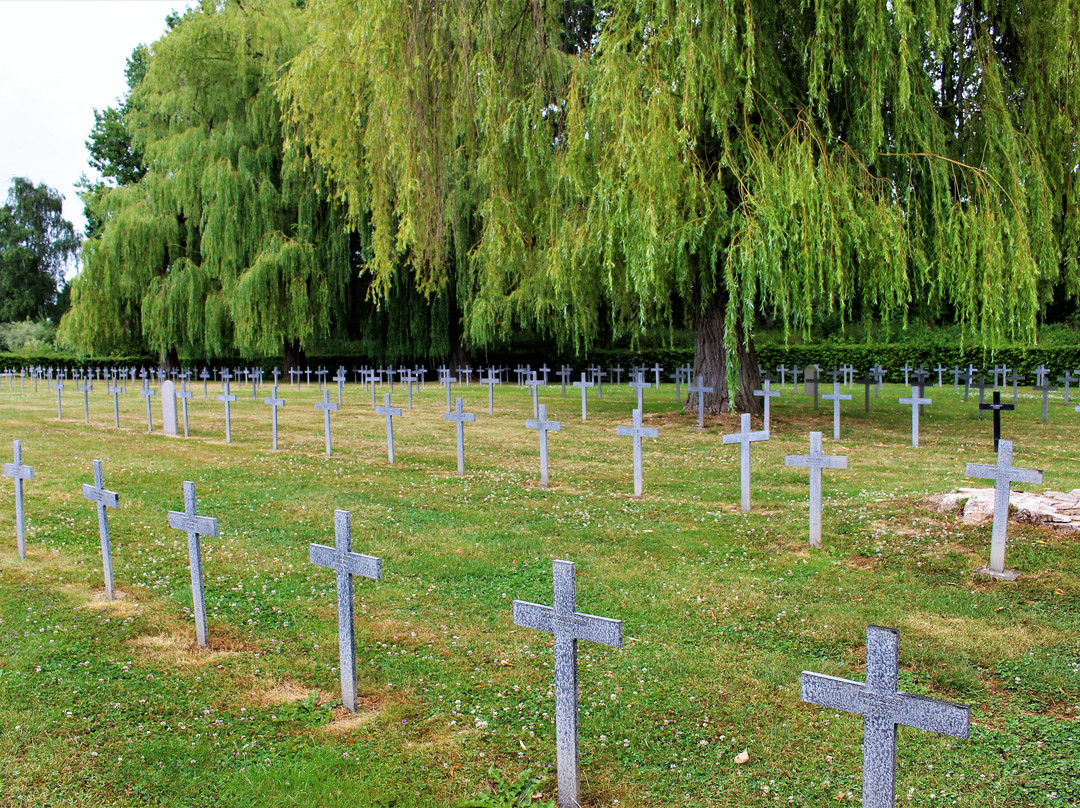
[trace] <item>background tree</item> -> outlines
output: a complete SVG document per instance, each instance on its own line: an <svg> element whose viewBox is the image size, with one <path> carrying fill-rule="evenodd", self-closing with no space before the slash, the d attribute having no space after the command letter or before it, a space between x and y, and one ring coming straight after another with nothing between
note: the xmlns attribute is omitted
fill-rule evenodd
<svg viewBox="0 0 1080 808"><path fill-rule="evenodd" d="M1032 337L1040 305L1055 284L1076 291L1077 13L1076 2L1036 2L1019 11L957 2L748 2L736 5L617 0L598 8L586 2L503 4L315 0L311 5L314 35L283 84L289 114L354 215L371 221L373 290L386 293L402 260L421 290L451 289L462 311L463 335L472 344L490 343L519 325L541 329L562 343L588 348L607 321L613 333L636 334L685 312L696 330L696 369L718 387L709 408L755 409L752 333L762 314L803 332L823 314L887 321L912 309L957 319L966 334L990 346L1005 335Z"/></svg>
<svg viewBox="0 0 1080 808"><path fill-rule="evenodd" d="M72 224L62 217L62 195L46 185L36 185L26 178L14 178L5 204L0 207L0 321L38 320L55 314L58 286L62 282L65 269L76 256L79 240Z"/></svg>
<svg viewBox="0 0 1080 808"><path fill-rule="evenodd" d="M141 338L154 350L167 355L185 349L204 355L242 354L263 356L285 352L288 362L296 361L300 351L340 322L353 256L344 217L337 206L327 201L317 171L307 165L304 143L285 139L273 83L304 40L303 10L287 0L265 0L261 3L207 2L172 21L170 30L152 46L144 74L129 97L122 121L131 134L131 156L140 154L144 175L105 191L94 205L102 227L83 249L84 268L73 288L73 310L62 322L62 337L81 348L104 350ZM106 165L130 165L127 151L116 161L110 152L101 156Z"/></svg>

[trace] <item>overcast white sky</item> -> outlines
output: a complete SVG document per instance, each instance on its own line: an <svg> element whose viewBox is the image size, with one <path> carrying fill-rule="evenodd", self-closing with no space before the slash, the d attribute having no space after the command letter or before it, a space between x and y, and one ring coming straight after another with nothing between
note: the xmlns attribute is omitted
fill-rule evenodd
<svg viewBox="0 0 1080 808"><path fill-rule="evenodd" d="M64 215L80 232L85 224L74 185L82 172L92 176L85 144L93 123L93 110L115 105L126 90L124 71L127 57L138 43L150 44L164 33L167 13L188 7L188 0L0 0L0 198L5 198L13 176L24 176L36 183L44 182L64 195Z"/></svg>

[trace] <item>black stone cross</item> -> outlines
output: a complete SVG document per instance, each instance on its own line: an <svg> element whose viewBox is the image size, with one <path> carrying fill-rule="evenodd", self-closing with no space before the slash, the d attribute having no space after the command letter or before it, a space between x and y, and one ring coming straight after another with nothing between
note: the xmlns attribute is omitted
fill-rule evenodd
<svg viewBox="0 0 1080 808"><path fill-rule="evenodd" d="M993 411L994 430L994 451L997 452L1001 434L1001 410L1015 410L1014 404L1002 404L1000 400L1000 391L994 391L992 404L983 403L979 405L981 415L983 410L989 410Z"/></svg>

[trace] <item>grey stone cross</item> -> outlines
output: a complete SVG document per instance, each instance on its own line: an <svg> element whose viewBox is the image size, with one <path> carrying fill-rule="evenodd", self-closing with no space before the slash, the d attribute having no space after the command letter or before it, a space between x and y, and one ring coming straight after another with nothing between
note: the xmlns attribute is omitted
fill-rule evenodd
<svg viewBox="0 0 1080 808"><path fill-rule="evenodd" d="M696 384L688 384L688 390L690 394L697 394L698 426L698 430L704 430L704 393L713 393L714 387L704 385L703 376L699 374Z"/></svg>
<svg viewBox="0 0 1080 808"><path fill-rule="evenodd" d="M639 372L634 375L634 379L627 385L636 390L637 409L643 412L643 390L651 388L652 384L644 381L642 372Z"/></svg>
<svg viewBox="0 0 1080 808"><path fill-rule="evenodd" d="M763 382L763 389L753 391L754 396L763 398L763 427L766 432L771 432L770 421L770 412L771 408L770 403L771 398L781 396L780 391L775 391L771 389L771 379L765 379Z"/></svg>
<svg viewBox="0 0 1080 808"><path fill-rule="evenodd" d="M64 388L63 380L57 379L56 383L53 386L57 395L57 404L58 420L62 420L62 392Z"/></svg>
<svg viewBox="0 0 1080 808"><path fill-rule="evenodd" d="M914 369L908 364L910 363L905 362L901 369L904 373L904 383L905 387L910 386L910 371Z"/></svg>
<svg viewBox="0 0 1080 808"><path fill-rule="evenodd" d="M1010 496L1010 487L1012 482L1033 483L1042 483L1042 470L1019 468L1012 466L1013 454L1013 441L1001 439L998 445L998 460L997 465L966 463L966 476L994 480L995 493L991 543L990 563L987 567L979 569L979 573L1003 580L1015 580L1020 575L1015 571L1005 569L1004 564L1007 535L1008 512Z"/></svg>
<svg viewBox="0 0 1080 808"><path fill-rule="evenodd" d="M1040 386L1046 383L1046 377L1050 370L1042 363L1032 371L1036 377L1036 386Z"/></svg>
<svg viewBox="0 0 1080 808"><path fill-rule="evenodd" d="M571 369L569 366L563 365L556 375L560 377L562 390L562 397L566 397L567 380L571 373Z"/></svg>
<svg viewBox="0 0 1080 808"><path fill-rule="evenodd" d="M561 422L547 420L546 405L540 404L538 418L526 421L526 428L539 430L541 486L545 488L549 487L548 464L548 431L561 431Z"/></svg>
<svg viewBox="0 0 1080 808"><path fill-rule="evenodd" d="M1057 381L1063 385L1064 403L1067 407L1069 403L1070 393L1070 384L1079 380L1070 371L1066 370L1065 375L1057 377Z"/></svg>
<svg viewBox="0 0 1080 808"><path fill-rule="evenodd" d="M83 484L83 497L92 502L96 503L103 565L106 596L109 601L114 600L113 572L111 554L111 547L107 513L107 507L115 508L119 507L118 495L114 492L104 489L103 465L101 460L93 460L94 485Z"/></svg>
<svg viewBox="0 0 1080 808"><path fill-rule="evenodd" d="M538 388L547 385L545 381L538 378L534 371L529 379L524 384L530 388L533 408L533 417L536 418L538 414Z"/></svg>
<svg viewBox="0 0 1080 808"><path fill-rule="evenodd" d="M333 377L333 381L337 382L337 400L340 407L341 406L344 387L347 378L344 367L339 367L337 374Z"/></svg>
<svg viewBox="0 0 1080 808"><path fill-rule="evenodd" d="M25 526L25 520L23 496L23 480L33 480L33 468L22 464L21 440L14 440L13 445L13 462L4 464L3 475L13 479L15 484L16 531L18 554L21 560L26 558Z"/></svg>
<svg viewBox="0 0 1080 808"><path fill-rule="evenodd" d="M1013 402L1014 408L1018 403L1018 389L1019 383L1025 380L1025 376L1014 369L1009 376L1008 380L1012 383L1013 391Z"/></svg>
<svg viewBox="0 0 1080 808"><path fill-rule="evenodd" d="M194 482L185 481L183 485L185 508L184 512L168 511L168 519L170 527L187 532L187 537L197 641L200 646L208 648L207 633L207 624L201 555L200 536L218 537L218 519L197 515L197 500Z"/></svg>
<svg viewBox="0 0 1080 808"><path fill-rule="evenodd" d="M809 467L810 475L809 514L809 539L811 547L819 547L821 542L822 514L822 470L826 468L833 469L848 469L848 458L844 456L825 456L822 450L822 432L810 432L810 453L806 455L785 455L785 466Z"/></svg>
<svg viewBox="0 0 1080 808"><path fill-rule="evenodd" d="M452 377L449 373L440 380L445 386L446 392L446 413L451 413L453 409L452 402L452 386L454 382Z"/></svg>
<svg viewBox="0 0 1080 808"><path fill-rule="evenodd" d="M377 580L381 580L381 558L351 552L351 514L343 510L335 510L335 548L312 543L309 547L309 558L311 563L335 570L337 578L337 590L340 678L343 704L351 713L357 710L356 691L354 606L352 575L358 575Z"/></svg>
<svg viewBox="0 0 1080 808"><path fill-rule="evenodd" d="M594 386L593 381L587 381L586 373L582 371L580 381L574 382L572 386L580 388L581 392L581 417L583 422L587 421L587 389Z"/></svg>
<svg viewBox="0 0 1080 808"><path fill-rule="evenodd" d="M157 392L149 387L149 380L144 377L143 382L143 386L139 394L144 397L146 403L147 417L148 433L153 433L151 399Z"/></svg>
<svg viewBox="0 0 1080 808"><path fill-rule="evenodd" d="M1048 405L1049 393L1058 390L1058 387L1050 385L1049 379L1045 379L1037 385L1033 387L1034 392L1042 392L1042 422L1046 423L1048 419Z"/></svg>
<svg viewBox="0 0 1080 808"><path fill-rule="evenodd" d="M494 368L489 368L487 377L481 376L479 384L488 386L489 410L489 415L493 415L493 390L495 385L501 384L501 380L495 375Z"/></svg>
<svg viewBox="0 0 1080 808"><path fill-rule="evenodd" d="M553 563L553 607L515 600L513 604L513 621L515 625L551 633L554 639L554 660L558 807L563 808L580 808L577 655L577 640L584 640L622 648L622 621L576 612L576 573L574 563L555 559Z"/></svg>
<svg viewBox="0 0 1080 808"><path fill-rule="evenodd" d="M911 427L912 437L912 447L919 447L919 422L920 406L926 404L931 404L932 400L922 395L918 387L913 387L911 397L899 399L899 403L912 406L912 423Z"/></svg>
<svg viewBox="0 0 1080 808"><path fill-rule="evenodd" d="M124 389L120 386L116 385L115 380L111 383L107 383L107 392L113 395L114 399L114 420L116 429L120 427L118 396Z"/></svg>
<svg viewBox="0 0 1080 808"><path fill-rule="evenodd" d="M88 399L89 393L93 388L93 384L88 380L76 385L77 389L84 393L84 413L85 423L89 424L89 408Z"/></svg>
<svg viewBox="0 0 1080 808"><path fill-rule="evenodd" d="M278 385L275 383L272 388L271 396L264 399L264 403L272 408L272 446L273 450L278 450L278 408L285 406L285 400L278 397Z"/></svg>
<svg viewBox="0 0 1080 808"><path fill-rule="evenodd" d="M840 400L852 400L852 394L842 394L839 390L840 385L838 381L833 379L833 390L831 394L823 394L821 399L833 401L833 438L834 442L839 442L840 438Z"/></svg>
<svg viewBox="0 0 1080 808"><path fill-rule="evenodd" d="M180 392L176 393L176 397L181 400L185 438L189 437L189 425L188 402L193 397L193 393L186 388L186 374L181 376L181 388Z"/></svg>
<svg viewBox="0 0 1080 808"><path fill-rule="evenodd" d="M384 393L384 399L385 403L384 406L374 408L377 414L385 415L386 425L387 449L388 455L388 462L392 464L395 462L393 428L393 416L402 416L402 410L391 406L391 393Z"/></svg>
<svg viewBox="0 0 1080 808"><path fill-rule="evenodd" d="M642 463L642 437L658 438L658 427L642 427L642 413L641 409L634 409L633 414L633 426L618 425L616 431L618 436L629 436L633 438L633 461L634 483L634 497L640 499L643 494Z"/></svg>
<svg viewBox="0 0 1080 808"><path fill-rule="evenodd" d="M804 671L801 675L801 699L805 702L864 716L863 808L891 808L895 807L896 729L899 725L965 739L969 738L970 712L966 706L907 693L898 689L899 633L896 629L868 626L866 643L866 683Z"/></svg>
<svg viewBox="0 0 1080 808"><path fill-rule="evenodd" d="M455 410L444 414L444 420L452 421L456 422L457 462L457 470L458 476L464 476L464 422L475 422L476 418L476 414L463 412L463 403L461 397L456 397Z"/></svg>
<svg viewBox="0 0 1080 808"><path fill-rule="evenodd" d="M770 436L769 432L764 430L755 432L751 431L751 417L749 413L743 413L740 417L740 432L722 435L722 444L740 443L740 476L741 510L749 513L751 500L750 481L750 446L752 442L756 442L769 440Z"/></svg>
<svg viewBox="0 0 1080 808"><path fill-rule="evenodd" d="M331 431L330 412L340 409L337 403L329 401L329 390L323 389L323 401L315 405L316 409L323 411L324 417L325 453L328 458L332 454Z"/></svg>
<svg viewBox="0 0 1080 808"><path fill-rule="evenodd" d="M237 401L237 396L230 393L229 387L231 376L227 370L222 373L222 378L224 393L218 395L217 399L225 404L226 442L231 445L231 403Z"/></svg>
<svg viewBox="0 0 1080 808"><path fill-rule="evenodd" d="M939 388L942 387L942 374L948 369L939 363L934 369L937 373L938 377L938 381L937 385Z"/></svg>

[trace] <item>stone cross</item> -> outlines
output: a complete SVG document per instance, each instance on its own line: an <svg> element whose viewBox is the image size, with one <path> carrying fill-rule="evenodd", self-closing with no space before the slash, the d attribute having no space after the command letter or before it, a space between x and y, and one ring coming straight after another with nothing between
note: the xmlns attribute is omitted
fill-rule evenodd
<svg viewBox="0 0 1080 808"><path fill-rule="evenodd" d="M751 432L751 417L749 413L742 413L740 420L740 432L722 435L722 444L740 443L740 474L741 510L749 513L751 500L750 479L750 443L769 440L770 435L768 431Z"/></svg>
<svg viewBox="0 0 1080 808"><path fill-rule="evenodd" d="M767 432L771 432L770 421L770 399L781 395L780 391L775 391L771 390L771 379L765 379L763 382L763 389L753 391L754 396L763 398L763 429Z"/></svg>
<svg viewBox="0 0 1080 808"><path fill-rule="evenodd" d="M88 399L89 393L92 389L92 383L86 381L76 385L77 389L84 393L84 413L85 423L89 425L89 412Z"/></svg>
<svg viewBox="0 0 1080 808"><path fill-rule="evenodd" d="M864 409L865 413L870 413L870 389L874 384L874 378L871 372L869 370L860 381L864 386Z"/></svg>
<svg viewBox="0 0 1080 808"><path fill-rule="evenodd" d="M833 440L837 443L840 439L840 400L852 400L852 394L842 394L839 390L839 382L834 379L833 384L833 392L830 394L823 394L822 399L833 401L833 431L834 435Z"/></svg>
<svg viewBox="0 0 1080 808"><path fill-rule="evenodd" d="M1011 381L1013 388L1013 405L1016 406L1018 402L1018 387L1019 383L1025 380L1025 376L1014 369L1009 377L1009 381Z"/></svg>
<svg viewBox="0 0 1080 808"><path fill-rule="evenodd" d="M58 420L62 420L62 392L64 388L63 381L58 379L53 386L57 395L57 404Z"/></svg>
<svg viewBox="0 0 1080 808"><path fill-rule="evenodd" d="M1077 381L1077 377L1072 375L1070 371L1067 370L1063 376L1060 376L1056 379L1063 385L1064 399L1064 403L1067 407L1069 403L1070 391L1070 386L1072 382Z"/></svg>
<svg viewBox="0 0 1080 808"><path fill-rule="evenodd" d="M704 386L703 375L698 375L696 385L692 384L688 384L688 390L690 394L697 394L698 426L698 430L704 430L704 394L713 392L715 388Z"/></svg>
<svg viewBox="0 0 1080 808"><path fill-rule="evenodd" d="M844 456L825 456L822 450L822 432L810 432L810 453L806 455L785 455L785 466L809 467L810 473L809 518L809 539L811 547L819 547L821 542L822 512L822 469L848 469L848 458Z"/></svg>
<svg viewBox="0 0 1080 808"><path fill-rule="evenodd" d="M181 375L181 388L180 392L176 393L176 397L181 401L184 429L184 434L185 438L189 437L188 401L193 397L193 393L186 388L186 375Z"/></svg>
<svg viewBox="0 0 1080 808"><path fill-rule="evenodd" d="M117 508L119 504L117 493L104 489L103 472L103 465L101 460L93 460L94 485L83 484L83 497L92 502L96 503L103 565L106 596L109 601L114 600L114 592L110 537L108 523L107 508Z"/></svg>
<svg viewBox="0 0 1080 808"><path fill-rule="evenodd" d="M1003 385L1005 375L1008 371L1007 366L997 364L992 368L991 372L993 376L993 386L995 389Z"/></svg>
<svg viewBox="0 0 1080 808"><path fill-rule="evenodd" d="M1050 371L1042 363L1032 371L1036 377L1036 385L1040 386L1046 383L1046 377Z"/></svg>
<svg viewBox="0 0 1080 808"><path fill-rule="evenodd" d="M804 368L804 392L808 395L812 395L814 399L814 406L815 412L818 408L819 402L819 375L817 365L809 365Z"/></svg>
<svg viewBox="0 0 1080 808"><path fill-rule="evenodd" d="M979 419L982 420L983 416L983 405L985 402L985 393L987 385L985 376L980 372L975 379L979 392Z"/></svg>
<svg viewBox="0 0 1080 808"><path fill-rule="evenodd" d="M1010 488L1012 482L1031 483L1042 483L1042 470L1018 468L1012 465L1013 455L1013 442L1008 440L1000 440L998 447L998 461L996 465L967 463L965 474L970 477L995 480L995 492L990 561L989 566L979 570L980 573L1003 580L1016 580L1020 573L1004 569Z"/></svg>
<svg viewBox="0 0 1080 808"><path fill-rule="evenodd" d="M555 559L553 563L553 607L517 600L513 601L513 621L515 625L551 633L554 639L554 659L558 808L580 808L578 725L577 640L584 640L622 648L622 621L576 612L576 578L575 563Z"/></svg>
<svg viewBox="0 0 1080 808"><path fill-rule="evenodd" d="M547 383L538 378L535 372L531 374L531 378L525 381L525 385L530 388L533 408L533 418L537 417L538 411L538 388L546 384Z"/></svg>
<svg viewBox="0 0 1080 808"><path fill-rule="evenodd" d="M805 702L836 710L862 715L864 720L863 781L863 808L895 808L896 727L900 725L964 739L969 738L970 712L966 706L907 693L898 689L899 633L896 629L868 626L866 637L866 683L804 671L801 676L801 699Z"/></svg>
<svg viewBox="0 0 1080 808"><path fill-rule="evenodd" d="M619 364L610 369L610 373L614 374L616 386L621 385L621 375L624 369Z"/></svg>
<svg viewBox="0 0 1080 808"><path fill-rule="evenodd" d="M463 403L461 397L456 397L455 411L444 413L444 420L452 421L456 422L457 462L458 476L464 476L464 422L475 422L476 418L475 414L463 412Z"/></svg>
<svg viewBox="0 0 1080 808"><path fill-rule="evenodd" d="M581 418L583 422L587 421L587 388L594 387L594 382L587 380L587 374L582 371L580 381L572 383L572 386L580 388L581 394Z"/></svg>
<svg viewBox="0 0 1080 808"><path fill-rule="evenodd" d="M445 385L446 391L446 404L447 408L445 412L449 413L453 411L452 400L452 396L451 389L452 391L453 379L448 373L441 381Z"/></svg>
<svg viewBox="0 0 1080 808"><path fill-rule="evenodd" d="M882 383L886 375L886 371L879 364L875 364L875 366L870 370L875 379L876 388L875 391L875 398L880 396Z"/></svg>
<svg viewBox="0 0 1080 808"><path fill-rule="evenodd" d="M654 374L654 387L659 390L660 382L660 375L663 369L658 362L653 364L655 365L650 369Z"/></svg>
<svg viewBox="0 0 1080 808"><path fill-rule="evenodd" d="M547 420L546 405L540 404L538 418L526 421L526 428L539 430L541 486L545 488L549 487L548 462L548 431L561 431L561 422Z"/></svg>
<svg viewBox="0 0 1080 808"><path fill-rule="evenodd" d="M329 402L329 390L323 390L323 402L315 404L315 408L324 412L325 455L329 457L332 453L330 412L338 410L339 406L334 402Z"/></svg>
<svg viewBox="0 0 1080 808"><path fill-rule="evenodd" d="M157 392L149 387L148 379L143 378L143 387L140 391L139 395L144 396L146 403L147 417L148 433L153 433L151 399Z"/></svg>
<svg viewBox="0 0 1080 808"><path fill-rule="evenodd" d="M355 639L353 589L352 576L357 575L377 580L381 580L381 558L351 552L351 514L343 510L335 510L335 548L313 543L309 545L309 563L335 570L337 581L337 590L340 678L343 704L350 712L356 712L357 706L356 696Z"/></svg>
<svg viewBox="0 0 1080 808"><path fill-rule="evenodd" d="M904 375L904 386L906 387L910 386L910 371L914 369L909 365L906 361L902 368Z"/></svg>
<svg viewBox="0 0 1080 808"><path fill-rule="evenodd" d="M637 409L643 412L643 390L651 388L652 384L644 381L642 373L639 372L634 375L634 380L627 385L636 390Z"/></svg>
<svg viewBox="0 0 1080 808"><path fill-rule="evenodd" d="M489 415L493 415L493 390L495 385L501 384L500 380L495 374L493 368L489 368L488 375L485 377L481 376L480 381L481 385L485 385L488 387L489 395Z"/></svg>
<svg viewBox="0 0 1080 808"><path fill-rule="evenodd" d="M938 381L937 385L939 388L942 387L942 373L948 369L939 363L939 365L934 369L938 375Z"/></svg>
<svg viewBox="0 0 1080 808"><path fill-rule="evenodd" d="M207 623L201 557L200 536L218 537L218 519L197 515L197 500L194 482L186 481L183 484L185 512L168 511L169 527L187 532L187 536L197 640L198 644L203 647L208 647L207 634Z"/></svg>
<svg viewBox="0 0 1080 808"><path fill-rule="evenodd" d="M338 389L337 392L338 405L341 406L344 387L347 378L344 367L340 367L337 373L333 379L337 384Z"/></svg>
<svg viewBox="0 0 1080 808"><path fill-rule="evenodd" d="M107 384L107 392L114 396L114 420L116 429L120 427L119 410L118 398L120 393L123 392L122 387L116 385L115 382Z"/></svg>
<svg viewBox="0 0 1080 808"><path fill-rule="evenodd" d="M384 393L384 399L385 403L384 406L374 408L377 414L385 415L388 458L388 462L392 464L395 462L393 430L392 420L394 416L402 416L402 410L391 406L391 393Z"/></svg>
<svg viewBox="0 0 1080 808"><path fill-rule="evenodd" d="M954 391L958 391L958 383L960 378L964 375L965 371L960 369L958 365L954 365L954 368L950 372L954 377Z"/></svg>
<svg viewBox="0 0 1080 808"><path fill-rule="evenodd" d="M1048 378L1032 389L1036 392L1041 392L1043 397L1042 412L1042 422L1046 423L1048 419L1048 401L1049 393L1058 390L1058 387L1050 385Z"/></svg>
<svg viewBox="0 0 1080 808"><path fill-rule="evenodd" d="M25 525L23 494L23 480L34 480L33 468L22 464L21 440L14 440L13 445L13 462L4 464L3 475L13 479L15 484L16 531L18 554L21 560L26 558Z"/></svg>
<svg viewBox="0 0 1080 808"><path fill-rule="evenodd" d="M658 427L642 427L642 413L641 409L634 409L633 414L633 426L617 426L616 433L620 436L629 436L633 438L634 497L640 499L643 494L642 465L642 437L658 438Z"/></svg>
<svg viewBox="0 0 1080 808"><path fill-rule="evenodd" d="M567 380L571 373L571 369L569 366L563 365L556 375L560 377L562 390L562 397L566 397Z"/></svg>
<svg viewBox="0 0 1080 808"><path fill-rule="evenodd" d="M208 369L204 367L199 376L204 382L204 401L207 400L208 395L207 390L208 381L210 376Z"/></svg>
<svg viewBox="0 0 1080 808"><path fill-rule="evenodd" d="M217 399L225 404L225 415L226 437L227 443L231 444L231 403L237 401L237 396L230 393L230 383L231 375L227 370L222 373L223 393L218 395Z"/></svg>
<svg viewBox="0 0 1080 808"><path fill-rule="evenodd" d="M912 447L919 448L919 417L921 405L927 404L931 404L932 400L921 395L918 387L912 387L912 395L908 398L900 398L898 403L912 406Z"/></svg>
<svg viewBox="0 0 1080 808"><path fill-rule="evenodd" d="M993 412L994 444L994 452L998 451L1001 432L1001 413L1004 409L1010 411L1015 410L1015 406L1011 404L1000 404L1000 391L993 391L993 404L980 404L980 410L989 410Z"/></svg>
<svg viewBox="0 0 1080 808"><path fill-rule="evenodd" d="M278 408L285 406L285 400L278 397L278 385L275 383L272 388L271 396L264 399L264 403L272 408L272 446L273 450L278 450Z"/></svg>

